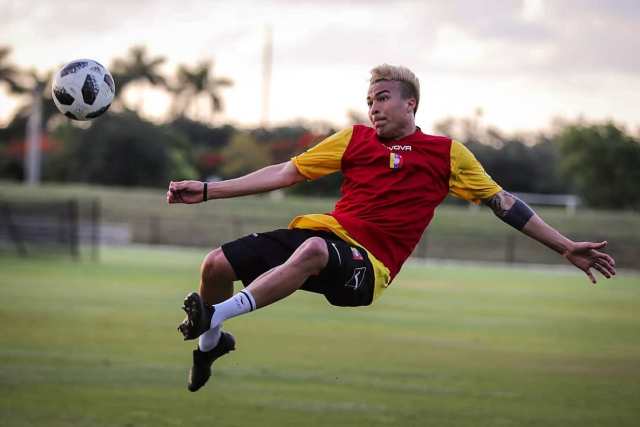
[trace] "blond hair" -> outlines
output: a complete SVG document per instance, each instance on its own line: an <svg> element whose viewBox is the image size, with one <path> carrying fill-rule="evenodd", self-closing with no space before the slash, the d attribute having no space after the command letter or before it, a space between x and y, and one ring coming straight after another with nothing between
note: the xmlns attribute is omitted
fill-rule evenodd
<svg viewBox="0 0 640 427"><path fill-rule="evenodd" d="M403 66L395 66L387 64L382 64L372 69L371 72L370 85L380 81L397 81L401 83L401 94L406 99L412 97L416 99L416 105L414 109L414 115L417 111L420 94L420 89L419 80L411 70Z"/></svg>

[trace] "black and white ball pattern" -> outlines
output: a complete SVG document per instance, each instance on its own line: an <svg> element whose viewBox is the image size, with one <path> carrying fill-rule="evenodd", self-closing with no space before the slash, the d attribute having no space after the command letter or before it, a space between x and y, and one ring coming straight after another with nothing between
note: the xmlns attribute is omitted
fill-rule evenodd
<svg viewBox="0 0 640 427"><path fill-rule="evenodd" d="M111 104L115 93L115 86L113 78L106 68L97 62L89 59L83 59L70 62L58 71L54 77L52 88L53 98L58 109L69 118L76 120L87 120L95 118L107 111Z"/></svg>

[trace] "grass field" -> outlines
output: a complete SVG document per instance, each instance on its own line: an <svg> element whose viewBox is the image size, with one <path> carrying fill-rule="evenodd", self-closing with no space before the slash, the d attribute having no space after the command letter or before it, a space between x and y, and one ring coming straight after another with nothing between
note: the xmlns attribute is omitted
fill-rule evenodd
<svg viewBox="0 0 640 427"><path fill-rule="evenodd" d="M217 362L214 380L195 395L186 391L185 378L190 362L191 344L182 342L175 328L182 316L178 308L184 294L194 288L203 251L187 250L126 248L103 250L101 263L76 262L63 258L20 259L5 255L0 260L0 426L177 426L181 425L252 426L637 426L640 415L640 276L622 273L615 279L592 286L581 273L561 270L545 271L459 266L407 266L391 289L372 307L356 309L330 308L321 297L301 292L274 306L227 322L227 327L236 335L239 350Z"/></svg>

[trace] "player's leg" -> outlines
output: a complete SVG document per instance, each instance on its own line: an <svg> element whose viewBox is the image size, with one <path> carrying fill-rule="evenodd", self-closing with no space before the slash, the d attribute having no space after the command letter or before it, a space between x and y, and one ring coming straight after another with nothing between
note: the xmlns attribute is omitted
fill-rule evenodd
<svg viewBox="0 0 640 427"><path fill-rule="evenodd" d="M190 294L185 301L185 311L187 311L187 318L183 324L195 321L209 325L211 317L211 305L225 300L233 295L233 282L237 279L234 271L221 249L217 248L209 253L205 258L201 266L201 273L200 294ZM189 372L187 384L190 391L196 391L206 383L211 375L211 365L218 358L235 349L235 340L231 334L221 331L222 324L207 330L199 336L198 348L193 351L193 363Z"/></svg>
<svg viewBox="0 0 640 427"><path fill-rule="evenodd" d="M256 308L260 308L273 303L289 295L301 287L310 276L319 274L328 263L329 257L326 241L320 237L311 237L305 241L294 252L285 263L270 270L259 277L246 288L252 295L256 303Z"/></svg>
<svg viewBox="0 0 640 427"><path fill-rule="evenodd" d="M206 383L211 375L211 364L219 357L235 348L235 341L231 335L220 330L223 321L230 318L270 304L289 295L302 286L309 276L319 273L327 264L329 257L325 240L318 237L311 237L303 242L283 264L272 268L259 276L244 290L222 302L214 305L211 310L195 292L186 298L198 304L193 312L187 310L188 316L181 326L187 326L182 334L200 335L199 348L193 351L193 365L188 377L188 389L195 392ZM236 277L230 264L224 255L214 250L205 260L203 268L201 292L208 292L207 298L214 299L222 298L227 290L230 294L233 288L225 288L225 278L232 280ZM207 315L213 310L212 318L206 319L211 328L206 332L187 330L189 326L193 327L206 324L204 320L195 323L191 322L191 315L198 312ZM218 343L210 350L204 345L214 334L218 337ZM252 296L252 289L256 296Z"/></svg>
<svg viewBox="0 0 640 427"><path fill-rule="evenodd" d="M201 279L199 293L206 304L211 305L215 304L230 298L233 294L233 282L237 279L233 269L220 247L208 253L204 259L201 266Z"/></svg>
<svg viewBox="0 0 640 427"><path fill-rule="evenodd" d="M269 270L261 275L248 285L246 289L238 293L224 302L214 305L214 310L210 325L214 329L227 319L240 315L271 304L291 294L302 286L310 276L319 274L328 263L329 257L326 241L319 237L311 237L303 242L284 263Z"/></svg>
<svg viewBox="0 0 640 427"><path fill-rule="evenodd" d="M309 276L317 274L326 266L329 258L326 241L319 237L310 237L301 243L286 260L285 262L270 269L262 274L250 283L246 289L220 303L213 305L212 317L209 322L205 317L210 309L203 302L199 295L193 293L187 297L185 305L189 316L180 327L181 332L185 335L185 339L192 339L199 336L210 328L216 328L225 320L270 304L289 295L301 287Z"/></svg>
<svg viewBox="0 0 640 427"><path fill-rule="evenodd" d="M206 306L210 306L226 300L233 295L233 282L237 279L234 271L224 254L221 248L217 248L209 253L204 259L201 266L201 280L199 292L203 302ZM221 324L199 336L199 349L204 352L209 351L218 345L221 335Z"/></svg>

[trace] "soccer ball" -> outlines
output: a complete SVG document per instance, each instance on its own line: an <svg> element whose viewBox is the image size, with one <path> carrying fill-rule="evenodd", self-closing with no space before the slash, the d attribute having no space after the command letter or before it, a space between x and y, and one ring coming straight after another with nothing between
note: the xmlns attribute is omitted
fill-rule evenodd
<svg viewBox="0 0 640 427"><path fill-rule="evenodd" d="M61 113L74 120L88 120L98 117L109 109L115 93L115 86L113 78L106 68L97 62L89 59L81 59L70 62L55 74L52 86L52 93L55 104Z"/></svg>

